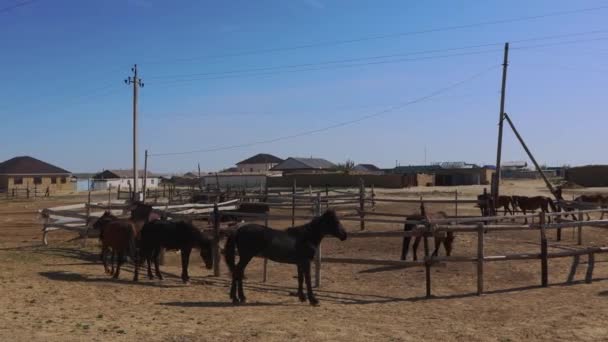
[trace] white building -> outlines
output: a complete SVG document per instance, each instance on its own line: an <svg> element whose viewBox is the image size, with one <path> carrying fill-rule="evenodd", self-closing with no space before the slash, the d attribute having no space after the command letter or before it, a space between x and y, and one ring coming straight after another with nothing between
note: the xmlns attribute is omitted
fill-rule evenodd
<svg viewBox="0 0 608 342"><path fill-rule="evenodd" d="M236 164L237 166L237 171L243 173L255 173L266 172L275 166L283 161L283 160L273 155L260 153L242 161Z"/></svg>
<svg viewBox="0 0 608 342"><path fill-rule="evenodd" d="M91 183L91 190L107 190L108 188L115 189L119 187L123 190L128 190L130 185L132 188L133 180L133 170L106 170L93 176ZM154 176L148 171L146 179L146 189L154 189L158 187L160 182L160 178L155 176ZM141 191L143 188L144 174L143 170L138 170L138 191Z"/></svg>

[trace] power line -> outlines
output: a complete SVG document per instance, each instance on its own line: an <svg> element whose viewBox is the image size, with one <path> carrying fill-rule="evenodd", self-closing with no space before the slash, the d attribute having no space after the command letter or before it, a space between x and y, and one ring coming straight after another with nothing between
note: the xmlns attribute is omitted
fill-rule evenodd
<svg viewBox="0 0 608 342"><path fill-rule="evenodd" d="M382 60L397 57L404 56L427 54L438 52L463 50L502 45L504 43L486 43L481 44L449 48L418 51L385 55L325 61L312 63L307 63L277 66L252 68L213 72L170 75L151 77L155 79L174 78L174 80L162 81L155 84L164 84L185 83L203 80L213 80L257 76L261 76L295 72L348 68L370 65L400 63L405 62L436 59L490 53L503 50L486 50L434 56L427 56L416 58L400 58L389 60ZM537 37L522 39L511 41L517 43L550 40L568 37L588 35L608 32L608 30L595 30L591 31ZM594 39L568 41L542 45L536 45L519 47L518 49L524 49L548 46L568 44L598 40L603 40L604 38ZM376 62L360 63L354 62L362 62L371 60L381 60ZM186 79L179 79L187 77L194 77L196 76L206 76Z"/></svg>
<svg viewBox="0 0 608 342"><path fill-rule="evenodd" d="M418 35L471 28L520 22L567 15L592 12L608 9L608 6L597 6L597 7L560 11L544 14L504 19L482 22L450 26L397 33L381 34L372 36L341 40L337 40L298 45L276 48L259 49L241 52L213 55L183 58L179 58L166 61L148 61L149 64L159 64L175 62L186 62L199 60L218 59L232 57L238 57L252 55L305 49L319 47L341 45L368 41L402 37L407 36Z"/></svg>
<svg viewBox="0 0 608 342"><path fill-rule="evenodd" d="M182 155L198 153L213 152L252 146L262 144L272 143L314 134L349 125L363 121L389 113L417 103L425 101L438 96L450 90L480 77L488 72L499 67L495 65L485 69L465 79L434 91L428 94L409 101L398 104L383 110L354 119L338 123L321 128L302 132L296 134L284 136L266 140L262 140L253 142L219 147L181 152L157 153L148 156L163 156Z"/></svg>
<svg viewBox="0 0 608 342"><path fill-rule="evenodd" d="M24 6L29 5L37 1L38 0L29 0L27 1L23 1L0 9L0 13L4 13L9 12L16 9Z"/></svg>

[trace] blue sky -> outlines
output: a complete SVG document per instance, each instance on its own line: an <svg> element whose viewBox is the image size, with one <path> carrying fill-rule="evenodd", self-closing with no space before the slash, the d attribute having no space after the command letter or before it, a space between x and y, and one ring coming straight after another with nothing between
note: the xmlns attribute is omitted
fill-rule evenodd
<svg viewBox="0 0 608 342"><path fill-rule="evenodd" d="M105 168L128 168L131 164L131 89L122 82L136 62L145 85L140 94L140 148L154 154L199 150L244 144L298 134L378 113L370 119L317 133L263 144L211 152L150 157L150 170L163 172L195 170L198 161L205 172L227 167L260 151L281 156L316 156L339 162L349 159L385 167L423 163L425 146L428 161L464 161L487 164L495 163L497 125L503 42L511 41L506 108L541 163L553 164L606 163L603 139L608 121L605 111L608 41L608 1L330 1L326 0L252 1L162 1L158 0L102 1L39 0L0 14L0 76L0 116L4 119L0 136L0 160L27 154L75 171L95 171ZM526 160L525 154L510 131L505 130L503 160ZM549 14L542 18L460 28L455 26ZM426 100L388 111L397 105L416 100L464 80L469 80ZM448 27L453 28L418 34L396 34ZM550 14L587 8L596 10L559 15ZM0 0L0 9L21 1ZM496 45L456 50L447 50L492 43ZM521 40L550 36L559 37L532 41ZM382 39L359 39L392 34ZM411 55L429 49L438 52ZM349 39L357 42L336 44Z"/></svg>

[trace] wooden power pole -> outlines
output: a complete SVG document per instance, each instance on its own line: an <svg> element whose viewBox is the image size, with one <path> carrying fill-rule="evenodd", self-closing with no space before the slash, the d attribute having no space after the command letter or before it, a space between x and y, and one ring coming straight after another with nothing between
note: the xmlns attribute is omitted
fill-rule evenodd
<svg viewBox="0 0 608 342"><path fill-rule="evenodd" d="M496 170L492 185L493 185L492 192L493 203L498 203L499 190L501 177L501 163L502 143L504 116L506 84L508 61L509 43L505 43L504 52L503 68L502 77L501 98L500 102L499 125L497 151Z"/></svg>
<svg viewBox="0 0 608 342"><path fill-rule="evenodd" d="M137 165L137 152L138 148L137 143L137 123L138 101L138 91L139 87L143 87L145 85L142 81L138 76L137 66L136 63L132 69L133 77L128 77L125 81L126 85L133 84L133 187L132 200L138 200L137 195L138 172Z"/></svg>

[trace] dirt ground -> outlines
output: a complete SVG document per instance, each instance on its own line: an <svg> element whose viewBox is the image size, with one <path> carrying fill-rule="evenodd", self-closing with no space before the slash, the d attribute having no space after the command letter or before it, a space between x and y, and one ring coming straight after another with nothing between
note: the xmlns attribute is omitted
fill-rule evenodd
<svg viewBox="0 0 608 342"><path fill-rule="evenodd" d="M574 284L565 284L572 258L551 259L549 263L549 288L540 288L540 261L489 262L485 264L485 295L476 296L475 264L453 263L432 268L433 299L424 299L424 272L422 268L400 268L331 264L322 264L322 285L316 292L322 305L314 308L289 295L296 287L295 267L269 262L269 282L262 283L262 260L254 260L248 269L245 289L249 303L233 307L228 298L228 274L224 264L221 278L212 277L196 254L192 256L190 268L192 283L184 286L179 278L178 254L167 252L167 264L161 268L167 276L164 281L143 279L136 283L131 282L131 267L126 267L119 280L108 279L98 261L99 248L96 241L90 239L87 248L82 248L74 233L56 232L50 235L48 248L41 245L41 224L36 211L41 208L85 201L83 196L68 196L32 201L0 201L0 294L0 339L16 341L44 340L49 341L196 341L201 340L244 341L386 341L527 341L531 340L572 341L608 341L608 255L597 255L593 283L585 285L586 258L582 258ZM396 238L352 239L342 242L328 238L323 243L323 255L398 259L401 242ZM486 255L539 251L539 232L494 232L486 235ZM376 191L383 196L406 197L452 198L455 188L433 187ZM503 187L503 194L548 194L539 181L509 181ZM471 234L456 235L454 255L475 256L476 236ZM585 227L584 246L608 246L608 231ZM556 243L554 231L550 233L550 252L578 247L571 228L564 231L564 240ZM458 187L459 198L472 198L483 190L481 186ZM378 211L416 212L416 206L379 205ZM398 229L398 225L367 223L368 230ZM453 206L434 205L428 210L453 212ZM478 210L472 207L459 207L460 214L476 214ZM275 227L287 227L288 222L270 222ZM355 221L345 225L351 230L359 229ZM607 191L607 189L576 189L577 193L583 191ZM575 193L566 191L566 198Z"/></svg>

